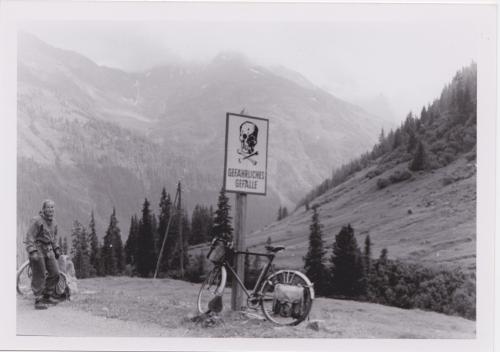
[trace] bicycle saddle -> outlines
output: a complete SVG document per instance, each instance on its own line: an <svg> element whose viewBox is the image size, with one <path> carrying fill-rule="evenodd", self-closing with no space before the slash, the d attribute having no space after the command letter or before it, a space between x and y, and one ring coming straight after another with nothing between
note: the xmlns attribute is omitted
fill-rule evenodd
<svg viewBox="0 0 500 352"><path fill-rule="evenodd" d="M283 246L274 246L266 245L265 248L268 251L274 253L276 253L280 251L285 249L285 247Z"/></svg>

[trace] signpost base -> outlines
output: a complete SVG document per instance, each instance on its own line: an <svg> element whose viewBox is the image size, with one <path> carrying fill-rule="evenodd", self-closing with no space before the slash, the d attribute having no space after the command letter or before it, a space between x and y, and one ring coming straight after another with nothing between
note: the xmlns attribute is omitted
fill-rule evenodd
<svg viewBox="0 0 500 352"><path fill-rule="evenodd" d="M235 247L235 251L245 251L246 244L245 233L247 201L247 194L243 193L237 193L236 196L235 219L235 233L234 231ZM234 311L239 311L243 308L244 294L236 279L233 279L232 286L231 309ZM244 255L235 255L235 268L238 275L244 283L245 281Z"/></svg>

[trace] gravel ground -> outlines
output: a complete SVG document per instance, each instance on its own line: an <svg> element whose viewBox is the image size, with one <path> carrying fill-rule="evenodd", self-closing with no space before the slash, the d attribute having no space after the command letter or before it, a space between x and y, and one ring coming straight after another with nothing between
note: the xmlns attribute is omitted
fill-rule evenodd
<svg viewBox="0 0 500 352"><path fill-rule="evenodd" d="M278 327L262 319L259 314L250 315L229 311L229 292L225 292L224 304L225 308L217 325L206 327L191 320L196 314L195 303L199 285L170 279L157 280L123 277L109 277L79 280L79 291L71 301L61 303L44 311L36 311L33 307L33 301L28 297L19 297L17 301L17 335L85 336L134 337L150 336L189 337L259 337L282 338L372 338L397 339L475 339L476 322L462 318L417 310L407 310L374 304L351 301L320 298L315 300L309 320L295 327Z"/></svg>

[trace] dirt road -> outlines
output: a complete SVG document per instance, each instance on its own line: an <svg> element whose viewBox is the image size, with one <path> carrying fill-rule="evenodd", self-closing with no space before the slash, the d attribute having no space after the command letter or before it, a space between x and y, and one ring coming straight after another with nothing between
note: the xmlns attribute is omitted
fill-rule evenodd
<svg viewBox="0 0 500 352"><path fill-rule="evenodd" d="M18 299L17 306L17 334L27 336L68 336L75 337L79 336L108 337L128 337L132 336L143 337L153 337L181 336L185 333L186 329L167 329L156 324L110 319L103 316L97 316L90 313L77 310L71 307L71 302L64 302L58 305L42 311L34 310L32 300Z"/></svg>

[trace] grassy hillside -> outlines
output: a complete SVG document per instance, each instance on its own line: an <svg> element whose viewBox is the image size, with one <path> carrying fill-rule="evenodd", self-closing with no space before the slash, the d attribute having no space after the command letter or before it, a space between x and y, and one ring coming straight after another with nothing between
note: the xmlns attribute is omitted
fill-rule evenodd
<svg viewBox="0 0 500 352"><path fill-rule="evenodd" d="M359 244L363 243L366 235L370 235L373 244L372 251L376 257L382 248L387 248L391 257L432 264L458 265L469 270L475 269L476 246L475 226L476 216L476 175L475 164L462 158L443 168L429 172L418 172L413 174L411 179L391 185L383 189L378 189L376 177L371 179L366 176L375 166L359 171L347 181L315 199L311 206L317 204L321 223L323 224L324 239L327 246L331 246L336 235L343 225L350 223L354 229ZM274 244L284 244L288 249L277 257L277 263L281 266L300 268L304 265L302 258L307 251L312 210L308 210L303 206L282 221L274 223L247 236L247 244L252 248L262 248L269 236ZM386 177L406 167L405 162L383 172L379 177Z"/></svg>
<svg viewBox="0 0 500 352"><path fill-rule="evenodd" d="M389 257L435 265L442 264L475 271L476 243L476 105L477 67L473 62L469 67L463 68L443 90L441 96L422 110L419 116L410 112L399 128L386 134L382 131L378 143L368 152L335 170L332 175L305 197L292 215L261 230L248 235L248 244L252 247L262 246L270 236L272 242L287 245L289 250L279 259L282 265L299 268L303 266L302 257L307 253L309 230L313 206L318 206L320 222L324 225L324 241L331 246L335 236L344 225L351 224L360 244L370 234L373 255L377 256L382 248L388 248Z"/></svg>

